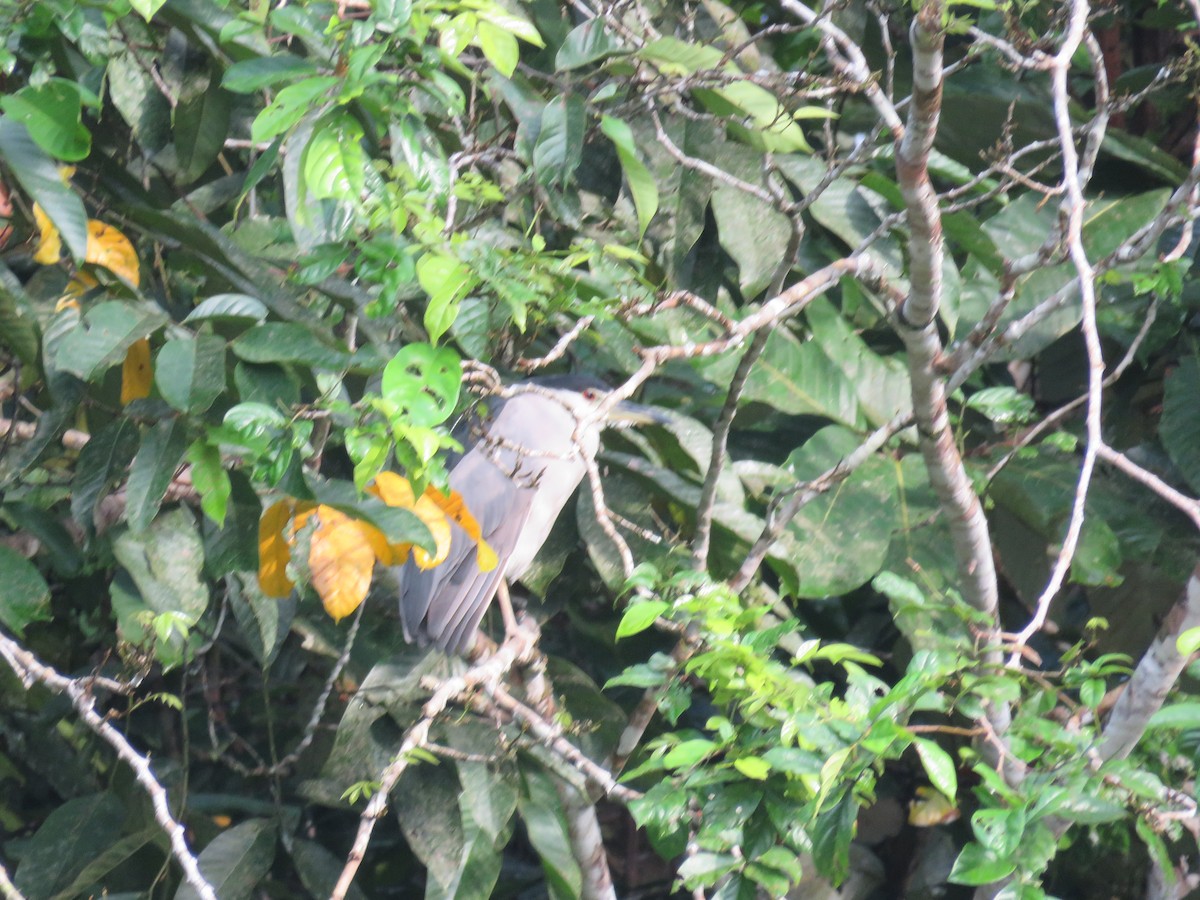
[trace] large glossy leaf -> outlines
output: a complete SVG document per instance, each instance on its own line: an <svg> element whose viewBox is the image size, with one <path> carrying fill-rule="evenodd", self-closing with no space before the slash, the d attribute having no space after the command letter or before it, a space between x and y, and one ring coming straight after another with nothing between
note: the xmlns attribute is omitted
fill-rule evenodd
<svg viewBox="0 0 1200 900"><path fill-rule="evenodd" d="M281 171L283 178L285 209L294 240L299 248L306 251L320 245L343 241L350 223L350 205L331 199L320 200L312 194L305 172L308 145L314 138L316 123L320 121L323 111L319 108L307 113L282 144L283 160Z"/></svg>
<svg viewBox="0 0 1200 900"><path fill-rule="evenodd" d="M132 464L126 491L126 517L134 532L146 528L157 513L164 495L182 460L189 443L186 427L176 418L168 418L158 423L145 434Z"/></svg>
<svg viewBox="0 0 1200 900"><path fill-rule="evenodd" d="M802 342L783 329L777 329L772 332L762 355L751 371L743 393L743 400L762 402L791 415L807 414L815 415L856 428L864 427L867 422L858 402L858 389L829 358L814 339ZM705 379L717 385L729 385L737 365L737 358L731 354L709 361L701 361L699 368Z"/></svg>
<svg viewBox="0 0 1200 900"><path fill-rule="evenodd" d="M21 635L28 624L37 621L46 621L50 619L50 590L43 576L31 562L9 547L0 545L0 624L13 633Z"/></svg>
<svg viewBox="0 0 1200 900"><path fill-rule="evenodd" d="M584 103L577 95L571 94L557 97L546 104L542 114L541 127L533 152L533 163L540 182L544 184L564 184L571 178L581 159L586 119Z"/></svg>
<svg viewBox="0 0 1200 900"><path fill-rule="evenodd" d="M175 110L174 130L176 154L180 170L180 183L187 185L199 178L216 160L223 148L229 129L232 104L232 96L220 86L218 79L214 76L205 89L181 100Z"/></svg>
<svg viewBox="0 0 1200 900"><path fill-rule="evenodd" d="M25 126L31 138L49 155L68 162L80 161L88 155L91 145L91 135L82 123L82 106L79 88L72 82L59 78L52 78L37 86L29 86L0 98L0 106L8 116Z"/></svg>
<svg viewBox="0 0 1200 900"><path fill-rule="evenodd" d="M98 501L116 481L124 477L125 469L133 459L138 447L138 427L131 419L123 418L112 421L93 435L80 454L71 491L71 509L73 518L90 533L95 525L94 515Z"/></svg>
<svg viewBox="0 0 1200 900"><path fill-rule="evenodd" d="M297 839L292 844L290 851L296 870L304 887L310 896L322 898L330 896L339 879L345 860L316 841ZM358 886L352 883L344 896L349 900L366 900L366 896Z"/></svg>
<svg viewBox="0 0 1200 900"><path fill-rule="evenodd" d="M1183 357L1175 369L1166 377L1162 417L1159 428L1161 440L1171 458L1187 481L1193 492L1200 493L1200 360L1194 354Z"/></svg>
<svg viewBox="0 0 1200 900"><path fill-rule="evenodd" d="M302 76L309 76L317 74L317 68L311 60L288 54L272 56L257 57L236 62L225 70L221 83L228 90L238 93L252 93L280 83L294 83Z"/></svg>
<svg viewBox="0 0 1200 900"><path fill-rule="evenodd" d="M555 59L555 67L561 71L579 68L612 56L622 52L622 46L615 36L608 30L603 16L596 16L587 20L570 31L557 52Z"/></svg>
<svg viewBox="0 0 1200 900"><path fill-rule="evenodd" d="M775 553L787 566L772 565L795 596L817 598L843 594L869 581L883 566L896 522L896 472L892 464L878 455L857 468L848 479L806 505L788 527ZM825 427L789 456L786 466L801 483L815 478L839 462L861 443L861 437L843 427Z"/></svg>
<svg viewBox="0 0 1200 900"><path fill-rule="evenodd" d="M125 814L122 804L112 792L72 798L53 810L31 838L14 875L14 884L28 900L48 900L73 882L76 876L119 837Z"/></svg>
<svg viewBox="0 0 1200 900"><path fill-rule="evenodd" d="M155 361L154 380L162 396L172 407L186 413L197 414L205 412L225 389L225 340L212 335L200 336L169 340L160 350Z"/></svg>
<svg viewBox="0 0 1200 900"><path fill-rule="evenodd" d="M0 116L0 158L34 202L38 203L61 234L67 248L77 262L82 261L86 255L88 238L86 213L81 200L61 179L54 161L34 143L25 127L8 116Z"/></svg>
<svg viewBox="0 0 1200 900"><path fill-rule="evenodd" d="M325 117L314 125L312 137L304 151L304 179L309 192L315 199L337 199L355 202L360 200L364 187L364 168L367 160L361 144L364 132L361 125L347 113L339 111Z"/></svg>
<svg viewBox="0 0 1200 900"><path fill-rule="evenodd" d="M256 141L268 141L292 128L315 107L320 105L338 83L338 79L332 76L314 76L291 84L281 90L270 104L256 117L251 130L252 139Z"/></svg>
<svg viewBox="0 0 1200 900"><path fill-rule="evenodd" d="M1008 511L1052 548L1057 549L1065 534L1079 475L1077 466L1067 461L1044 456L1031 465L1031 460L1016 459L1003 469L992 482L989 495L997 507ZM1091 498L1071 570L1071 579L1079 583L1098 586L1119 584L1122 554L1119 540L1106 520L1105 510L1098 507L1098 499L1104 491L1102 483L1093 483Z"/></svg>
<svg viewBox="0 0 1200 900"><path fill-rule="evenodd" d="M106 73L109 95L115 107L130 128L134 137L142 147L152 152L160 150L171 137L171 111L169 103L155 83L151 74L137 59L133 50L115 54L108 59Z"/></svg>
<svg viewBox="0 0 1200 900"><path fill-rule="evenodd" d="M147 304L134 304L116 301L107 301L95 306L86 313L80 326L68 333L56 347L55 362L59 369L76 375L86 381L93 380L109 368L121 362L130 346L153 332L166 322L167 318L158 308Z"/></svg>
<svg viewBox="0 0 1200 900"><path fill-rule="evenodd" d="M37 363L40 340L39 328L21 284L7 267L0 263L0 344L11 350L24 365L31 366Z"/></svg>
<svg viewBox="0 0 1200 900"><path fill-rule="evenodd" d="M658 208L658 188L645 165L637 155L632 131L625 122L605 115L601 121L601 129L612 142L617 152L638 216L639 240L643 237ZM599 21L595 19L586 24L590 25Z"/></svg>
<svg viewBox="0 0 1200 900"><path fill-rule="evenodd" d="M895 356L883 357L873 351L827 299L818 298L807 307L806 317L813 334L813 340L856 392L862 414L871 426L880 426L911 410L911 389L905 364Z"/></svg>
<svg viewBox="0 0 1200 900"><path fill-rule="evenodd" d="M521 769L521 791L518 801L518 809L530 841L539 855L551 895L562 900L580 896L582 877L578 863L573 854L561 801L548 773L530 759Z"/></svg>
<svg viewBox="0 0 1200 900"><path fill-rule="evenodd" d="M1167 197L1167 190L1156 190L1130 196L1105 196L1089 200L1085 212L1083 230L1084 246L1093 261L1101 259L1157 214ZM1006 206L982 226L1004 258L1014 259L1037 250L1056 223L1058 212L1052 204L1041 205L1033 194L1026 194ZM1068 284L1076 276L1070 262L1038 268L1020 280L1016 297L1001 316L1001 322L1006 323L1021 317ZM1078 300L1073 297L1071 302L1046 317L1019 341L1001 351L1000 356L1005 359L1024 358L1038 352L1077 325L1080 315ZM963 291L959 312L964 324L972 324L980 319L1000 292L998 282L980 263L969 263L963 273Z"/></svg>
<svg viewBox="0 0 1200 900"><path fill-rule="evenodd" d="M809 212L819 224L842 240L852 250L862 249L892 208L880 194L859 184L852 169L828 185L810 205ZM819 159L793 155L777 159L780 170L805 194L815 193L827 174L825 164ZM881 267L897 277L903 272L903 258L898 240L893 235L884 235L873 242L864 252Z"/></svg>
<svg viewBox="0 0 1200 900"><path fill-rule="evenodd" d="M736 186L718 181L712 195L712 211L718 226L721 245L738 264L738 283L746 297L752 297L767 287L780 272L790 268L793 259L785 259L792 237L790 221L772 205ZM765 189L761 155L738 143L723 142L710 149L709 158L719 168L754 186Z"/></svg>
<svg viewBox="0 0 1200 900"><path fill-rule="evenodd" d="M343 368L349 363L349 356L344 350L326 344L309 328L301 324L269 322L256 326L243 334L230 345L233 352L239 358L252 363L297 363L316 368L335 370Z"/></svg>
<svg viewBox="0 0 1200 900"><path fill-rule="evenodd" d="M213 887L216 894L222 900L249 900L259 882L268 871L274 859L277 827L273 821L266 819L250 819L222 832L199 854L198 861L201 872ZM175 894L175 900L196 900L200 896L193 887L185 882Z"/></svg>
<svg viewBox="0 0 1200 900"><path fill-rule="evenodd" d="M144 533L125 532L113 544L113 554L136 584L141 604L155 613L175 613L194 624L207 608L210 600L207 586L201 579L203 549L192 514L181 507L159 516Z"/></svg>

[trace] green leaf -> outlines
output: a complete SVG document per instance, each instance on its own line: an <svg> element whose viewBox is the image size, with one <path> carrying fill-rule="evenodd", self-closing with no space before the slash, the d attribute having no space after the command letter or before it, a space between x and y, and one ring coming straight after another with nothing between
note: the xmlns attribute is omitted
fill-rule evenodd
<svg viewBox="0 0 1200 900"><path fill-rule="evenodd" d="M154 825L124 836L117 841L89 862L76 876L73 882L53 896L52 900L70 900L88 894L88 888L104 881L111 872L130 860L144 847L161 837L162 832L160 828ZM116 898L114 894L108 896Z"/></svg>
<svg viewBox="0 0 1200 900"><path fill-rule="evenodd" d="M93 381L108 369L122 361L131 345L155 331L167 321L167 317L159 310L149 304L134 304L116 301L103 302L88 310L79 326L66 335L55 349L55 364L58 369L71 373L86 381Z"/></svg>
<svg viewBox="0 0 1200 900"><path fill-rule="evenodd" d="M581 67L601 60L624 51L621 44L606 28L604 17L598 16L590 19L570 30L556 54L555 66L558 71L565 71Z"/></svg>
<svg viewBox="0 0 1200 900"><path fill-rule="evenodd" d="M111 792L70 799L50 812L26 846L13 879L15 886L29 900L47 900L71 885L78 873L119 838L126 814L121 802Z"/></svg>
<svg viewBox="0 0 1200 900"><path fill-rule="evenodd" d="M212 578L220 578L235 572L255 571L258 566L258 526L263 506L247 475L237 469L229 471L231 491L226 507L226 517L220 527L206 516L200 524L205 546L205 571Z"/></svg>
<svg viewBox="0 0 1200 900"><path fill-rule="evenodd" d="M542 112L540 130L533 149L532 160L539 182L544 185L563 185L569 181L581 161L586 121L586 112L583 100L574 94L558 96L547 103Z"/></svg>
<svg viewBox="0 0 1200 900"><path fill-rule="evenodd" d="M434 344L449 329L457 316L459 302L477 283L478 279L468 267L456 258L436 253L427 253L416 262L416 271L419 283L430 299L424 315L425 326Z"/></svg>
<svg viewBox="0 0 1200 900"><path fill-rule="evenodd" d="M517 38L507 30L481 18L477 26L476 36L479 46L485 57L504 78L510 78L515 70L519 59L519 49Z"/></svg>
<svg viewBox="0 0 1200 900"><path fill-rule="evenodd" d="M71 515L90 535L95 527L94 515L97 504L101 497L113 483L124 477L125 471L137 451L139 440L137 424L127 418L120 418L111 422L93 435L80 453L71 490Z"/></svg>
<svg viewBox="0 0 1200 900"><path fill-rule="evenodd" d="M924 769L932 785L946 797L952 801L957 797L957 778L956 765L952 756L935 742L929 739L916 737L914 743Z"/></svg>
<svg viewBox="0 0 1200 900"><path fill-rule="evenodd" d="M518 799L518 812L524 822L530 842L538 853L547 881L555 898L571 898L581 896L582 877L578 863L573 853L561 800L551 780L551 776L535 764L523 761L521 768L521 789Z"/></svg>
<svg viewBox="0 0 1200 900"><path fill-rule="evenodd" d="M1200 361L1195 354L1182 357L1177 367L1167 375L1159 431L1163 446L1193 491L1200 492L1200 387Z"/></svg>
<svg viewBox="0 0 1200 900"><path fill-rule="evenodd" d="M192 483L201 496L201 507L206 516L219 526L223 526L232 488L229 475L223 465L218 447L203 441L197 441L188 449L187 458L192 465Z"/></svg>
<svg viewBox="0 0 1200 900"><path fill-rule="evenodd" d="M201 335L196 337L169 340L158 352L154 369L155 382L164 399L173 407L185 413L200 414L207 410L225 388L225 340L212 335Z"/></svg>
<svg viewBox="0 0 1200 900"><path fill-rule="evenodd" d="M87 157L91 148L91 135L82 123L82 106L79 88L73 83L60 78L52 78L37 87L29 86L0 98L0 106L9 117L25 126L31 138L50 156L70 162L78 161Z"/></svg>
<svg viewBox="0 0 1200 900"><path fill-rule="evenodd" d="M733 761L734 767L746 777L756 780L765 780L770 773L771 765L766 759L755 757L739 757Z"/></svg>
<svg viewBox="0 0 1200 900"><path fill-rule="evenodd" d="M1016 867L1015 861L997 858L977 843L972 843L965 846L956 860L948 878L951 883L973 886L989 884L999 881L1012 873Z"/></svg>
<svg viewBox="0 0 1200 900"><path fill-rule="evenodd" d="M114 555L133 580L145 605L158 613L179 613L194 624L209 606L209 591L201 576L203 561L203 548L191 514L186 508L176 508L157 517L143 535L126 531L115 540L113 548Z"/></svg>
<svg viewBox="0 0 1200 900"><path fill-rule="evenodd" d="M184 322L220 321L238 321L247 320L261 322L268 316L269 310L259 299L243 294L230 293L211 296L203 300L185 317Z"/></svg>
<svg viewBox="0 0 1200 900"><path fill-rule="evenodd" d="M108 55L105 72L108 95L117 111L129 126L131 133L141 148L153 153L163 149L171 138L171 106L155 83L152 73L143 67L144 61L140 50L128 50Z"/></svg>
<svg viewBox="0 0 1200 900"><path fill-rule="evenodd" d="M50 621L50 594L49 587L39 571L31 562L9 547L0 544L0 622L10 631L19 636L23 634L25 627L33 621Z"/></svg>
<svg viewBox="0 0 1200 900"><path fill-rule="evenodd" d="M896 468L888 461L878 457L867 460L845 482L809 502L783 532L780 545L772 553L772 564L797 596L818 598L843 594L869 581L880 571L887 556L896 522ZM816 477L837 463L858 446L860 439L852 432L838 426L830 426L818 432L788 458L786 466L800 483Z"/></svg>
<svg viewBox="0 0 1200 900"><path fill-rule="evenodd" d="M0 158L8 167L32 200L41 206L60 233L66 246L77 263L82 262L86 256L88 239L87 215L81 200L60 178L56 164L34 142L24 126L7 116L0 116Z"/></svg>
<svg viewBox="0 0 1200 900"><path fill-rule="evenodd" d="M479 6L477 14L480 20L491 24L538 48L546 46L535 26L523 17L507 9L501 3L487 3Z"/></svg>
<svg viewBox="0 0 1200 900"><path fill-rule="evenodd" d="M338 882L345 860L314 840L295 839L290 850L297 874L310 897L329 897ZM356 884L351 884L345 896L349 900L367 900L366 896Z"/></svg>
<svg viewBox="0 0 1200 900"><path fill-rule="evenodd" d="M381 397L402 410L411 425L430 427L442 424L453 412L459 399L462 377L462 365L458 354L450 348L435 348L427 344L413 343L403 348L385 365L381 381Z"/></svg>
<svg viewBox="0 0 1200 900"><path fill-rule="evenodd" d="M202 175L216 160L223 148L229 129L233 97L213 77L205 90L180 100L174 112L174 140L180 172L180 182L185 185L190 184Z"/></svg>
<svg viewBox="0 0 1200 900"><path fill-rule="evenodd" d="M632 132L627 123L606 115L601 117L601 129L614 145L637 212L639 227L638 239L642 239L658 208L658 187L647 167L637 156ZM601 21L593 18L588 24Z"/></svg>
<svg viewBox="0 0 1200 900"><path fill-rule="evenodd" d="M331 76L315 76L290 85L280 90L272 102L258 114L251 127L251 138L257 142L269 141L293 127L341 82L338 78Z"/></svg>
<svg viewBox="0 0 1200 900"><path fill-rule="evenodd" d="M221 84L228 90L236 93L249 94L280 83L295 83L303 77L314 75L319 71L313 61L289 54L254 58L234 63L225 71Z"/></svg>
<svg viewBox="0 0 1200 900"><path fill-rule="evenodd" d="M335 371L345 368L350 360L349 354L343 349L331 346L323 341L308 327L294 322L268 322L252 328L236 339L230 346L236 356L250 363L271 363L276 362L295 363L314 368Z"/></svg>
<svg viewBox="0 0 1200 900"><path fill-rule="evenodd" d="M689 769L716 751L719 747L715 742L702 738L695 738L683 741L671 748L663 759L663 763L666 767L674 769Z"/></svg>
<svg viewBox="0 0 1200 900"><path fill-rule="evenodd" d="M35 366L38 360L40 341L40 329L21 284L6 267L0 264L0 345L10 349L24 366Z"/></svg>
<svg viewBox="0 0 1200 900"><path fill-rule="evenodd" d="M10 503L3 504L3 514L15 529L32 535L39 543L46 558L56 573L65 578L71 578L77 575L83 566L84 558L76 539L67 529L61 517L52 511L27 503Z"/></svg>
<svg viewBox="0 0 1200 900"><path fill-rule="evenodd" d="M182 460L188 445L186 429L176 418L168 418L158 423L146 433L132 464L126 490L126 514L130 527L135 531L144 530L157 514L162 500Z"/></svg>
<svg viewBox="0 0 1200 900"><path fill-rule="evenodd" d="M201 872L213 887L217 896L224 900L249 900L255 888L269 870L274 859L277 827L273 821L266 819L250 819L220 833L199 855L198 861ZM175 900L196 900L199 896L195 889L185 881L174 894Z"/></svg>
<svg viewBox="0 0 1200 900"><path fill-rule="evenodd" d="M667 602L659 600L632 602L626 610L616 631L616 638L619 639L637 634L651 627L660 615L666 611L671 606Z"/></svg>
<svg viewBox="0 0 1200 900"><path fill-rule="evenodd" d="M129 0L130 6L144 18L148 23L161 8L165 4L166 0Z"/></svg>
<svg viewBox="0 0 1200 900"><path fill-rule="evenodd" d="M855 801L852 790L847 792L836 805L820 813L812 825L813 858L818 870L836 884L844 880L849 870L849 861L850 846L854 836L859 804Z"/></svg>
<svg viewBox="0 0 1200 900"><path fill-rule="evenodd" d="M1200 729L1200 702L1180 702L1164 706L1154 713L1148 724L1147 728L1163 728L1181 730L1187 730ZM1191 629L1196 632L1200 629Z"/></svg>
<svg viewBox="0 0 1200 900"><path fill-rule="evenodd" d="M364 189L364 172L366 164L366 155L361 144L364 132L361 125L350 114L339 110L319 120L314 126L312 136L304 150L303 169L306 186L311 196L317 199L337 199L352 202L360 202Z"/></svg>

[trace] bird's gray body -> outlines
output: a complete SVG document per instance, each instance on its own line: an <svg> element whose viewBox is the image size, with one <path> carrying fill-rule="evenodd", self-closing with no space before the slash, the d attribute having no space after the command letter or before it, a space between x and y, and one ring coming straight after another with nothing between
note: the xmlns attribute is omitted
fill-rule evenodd
<svg viewBox="0 0 1200 900"><path fill-rule="evenodd" d="M400 610L406 640L434 644L449 652L464 652L471 648L480 622L502 579L515 582L527 571L565 505L587 472L587 463L599 450L600 426L589 418L601 391L574 383L572 389L558 388L553 380L516 389L484 427L483 435L450 472L449 485L463 497L469 510L479 523L482 535L499 557L499 564L490 572L479 571L474 541L455 525L448 558L438 567L422 571L411 561L403 568Z"/></svg>

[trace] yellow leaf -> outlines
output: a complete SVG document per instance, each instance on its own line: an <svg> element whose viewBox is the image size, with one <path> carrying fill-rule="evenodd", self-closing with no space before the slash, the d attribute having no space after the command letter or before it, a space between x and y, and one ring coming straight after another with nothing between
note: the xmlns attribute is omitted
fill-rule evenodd
<svg viewBox="0 0 1200 900"><path fill-rule="evenodd" d="M393 472L381 472L369 490L390 506L408 509L420 518L429 530L435 541L436 552L432 555L424 549L407 544L391 544L394 565L405 560L410 549L419 568L426 569L432 568L444 562L450 552L451 538L450 522L432 497L438 491L429 487L421 498L415 498L411 485L405 478Z"/></svg>
<svg viewBox="0 0 1200 900"><path fill-rule="evenodd" d="M293 582L287 577L286 567L291 557L290 541L285 538L284 530L294 511L293 503L289 500L280 500L268 507L260 518L258 543L260 556L258 578L260 588L266 596L280 598L288 596L294 588Z"/></svg>
<svg viewBox="0 0 1200 900"><path fill-rule="evenodd" d="M498 556L486 541L481 538L477 543L477 565L481 572L491 572L498 564Z"/></svg>
<svg viewBox="0 0 1200 900"><path fill-rule="evenodd" d="M415 496L411 486L407 479L393 472L380 472L368 490L384 501L388 506L411 509L414 504Z"/></svg>
<svg viewBox="0 0 1200 900"><path fill-rule="evenodd" d="M140 271L137 255L130 240L117 228L94 219L90 219L87 224L88 230L88 241L85 262L103 266L136 287L139 283Z"/></svg>
<svg viewBox="0 0 1200 900"><path fill-rule="evenodd" d="M956 821L961 815L960 811L949 798L934 788L923 785L916 788L916 798L910 803L908 823L916 827L931 827Z"/></svg>
<svg viewBox="0 0 1200 900"><path fill-rule="evenodd" d="M426 496L431 498L438 507L461 528L466 532L477 545L477 565L482 572L488 572L495 568L498 563L498 558L495 552L483 538L480 525L467 508L464 498L457 492L453 491L447 496L431 485L426 491Z"/></svg>
<svg viewBox="0 0 1200 900"><path fill-rule="evenodd" d="M126 354L122 369L121 404L126 405L134 400L149 397L153 373L149 341L146 337L132 344Z"/></svg>
<svg viewBox="0 0 1200 900"><path fill-rule="evenodd" d="M36 202L33 206L33 215L39 234L39 239L33 257L34 261L43 265L52 265L58 262L62 255L61 237L59 232L43 209Z"/></svg>
<svg viewBox="0 0 1200 900"><path fill-rule="evenodd" d="M412 510L428 528L435 542L436 552L432 555L421 547L413 546L412 551L414 560L420 569L429 569L435 567L445 561L449 554L452 536L450 521L434 500L430 496L428 491L418 500Z"/></svg>
<svg viewBox="0 0 1200 900"><path fill-rule="evenodd" d="M360 522L331 507L322 505L317 508L318 523L310 542L309 565L313 586L317 591L328 614L337 621L353 612L361 605L369 589L376 554Z"/></svg>
<svg viewBox="0 0 1200 900"><path fill-rule="evenodd" d="M397 548L404 545L393 545L388 542L386 537L378 528L360 520L358 524L365 539L372 549L377 559L384 565L397 565L405 560L396 561L396 554Z"/></svg>

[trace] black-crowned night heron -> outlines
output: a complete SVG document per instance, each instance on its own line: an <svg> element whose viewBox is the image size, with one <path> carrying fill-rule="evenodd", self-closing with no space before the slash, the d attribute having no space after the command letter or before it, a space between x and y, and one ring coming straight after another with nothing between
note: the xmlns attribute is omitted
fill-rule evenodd
<svg viewBox="0 0 1200 900"><path fill-rule="evenodd" d="M502 584L518 580L526 573L562 510L586 474L588 462L596 457L603 428L652 423L658 418L653 410L622 401L601 417L598 409L611 390L602 381L584 376L553 376L524 381L510 388L476 443L450 471L449 486L462 496L500 562L492 571L482 572L477 562L476 545L464 531L453 525L450 553L442 564L424 571L407 562L402 573L400 611L406 640L434 644L449 652L465 652L472 647L480 621Z"/></svg>

